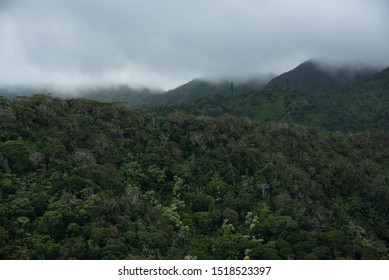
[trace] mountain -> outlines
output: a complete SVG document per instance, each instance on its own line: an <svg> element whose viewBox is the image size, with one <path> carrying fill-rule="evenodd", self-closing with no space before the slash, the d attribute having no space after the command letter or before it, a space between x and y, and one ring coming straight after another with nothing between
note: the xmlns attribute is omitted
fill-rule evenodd
<svg viewBox="0 0 389 280"><path fill-rule="evenodd" d="M328 91L319 93L313 100L313 106L307 116L312 119L314 118L319 119L322 126L326 128L331 128L346 131L371 130L384 130L389 131L389 68L387 68L367 78L356 81L351 85L338 90Z"/></svg>
<svg viewBox="0 0 389 280"><path fill-rule="evenodd" d="M269 89L251 92L247 94L233 97L217 96L210 96L198 99L181 106L167 106L156 109L160 114L168 114L174 111L180 111L197 115L205 115L216 117L225 114L248 118L252 120L269 123L274 122L284 122L309 126L327 130L355 131L366 130L384 130L389 131L389 68L365 78L355 81L351 85L338 89L318 92L314 95L305 93L287 85L282 85Z"/></svg>
<svg viewBox="0 0 389 280"><path fill-rule="evenodd" d="M267 89L271 89L276 87L285 85L293 88L299 91L309 94L314 94L323 91L337 89L349 85L354 81L370 75L375 71L368 68L358 69L360 68L344 67L333 68L326 67L313 60L308 60L295 68L272 79L264 88Z"/></svg>
<svg viewBox="0 0 389 280"><path fill-rule="evenodd" d="M259 78L257 79L252 79L244 81L233 81L229 80L219 81L210 81L203 79L195 79L174 89L159 95L151 96L144 105L152 106L167 105L175 105L184 104L199 98L215 95L220 96L225 96L240 95L248 93L251 91L261 89L265 84L268 78Z"/></svg>
<svg viewBox="0 0 389 280"><path fill-rule="evenodd" d="M372 69L363 69L347 67L332 68L324 66L313 60L308 60L290 71L280 75L272 79L269 75L245 80L229 80L213 81L205 79L195 79L174 89L164 92L160 90L153 90L145 88L141 89L135 89L127 86L123 86L89 89L79 92L80 96L91 99L108 102L126 102L135 107L164 106L179 105L189 103L197 99L204 98L211 96L227 97L243 95L263 89L270 90L282 86L288 86L304 93L311 94L317 94L318 92L339 89L346 86L359 79L367 77L373 73Z"/></svg>
<svg viewBox="0 0 389 280"><path fill-rule="evenodd" d="M226 96L246 94L251 91L261 89L270 78L264 76L260 78L255 78L242 81L239 80L235 81L209 81L205 79L195 79L174 89L165 92L162 90L146 88L136 88L124 85L102 86L79 88L72 90L58 90L49 86L44 87L14 86L0 86L0 95L11 99L17 96L31 96L35 94L51 92L55 96L66 98L80 97L103 102L125 102L134 107L145 107L165 105L177 105L186 103L199 98L213 95Z"/></svg>

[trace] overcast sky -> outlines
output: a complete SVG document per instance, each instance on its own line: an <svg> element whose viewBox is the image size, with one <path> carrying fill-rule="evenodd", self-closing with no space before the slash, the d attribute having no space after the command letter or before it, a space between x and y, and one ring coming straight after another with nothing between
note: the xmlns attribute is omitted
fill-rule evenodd
<svg viewBox="0 0 389 280"><path fill-rule="evenodd" d="M240 77L284 72L311 58L320 58L331 63L356 63L389 67L389 1L385 0L94 0L0 0L0 84L30 84L81 85L115 83L152 86L167 89L173 88L196 77Z"/></svg>

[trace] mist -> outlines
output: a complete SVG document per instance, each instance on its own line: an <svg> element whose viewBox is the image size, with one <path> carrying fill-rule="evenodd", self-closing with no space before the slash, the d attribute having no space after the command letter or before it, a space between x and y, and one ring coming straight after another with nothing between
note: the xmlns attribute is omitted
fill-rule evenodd
<svg viewBox="0 0 389 280"><path fill-rule="evenodd" d="M315 58L329 65L353 65L375 67L389 66L389 1L381 0L328 0L324 1L314 0L200 0L196 1L182 0L157 1L145 0L114 0L110 1L82 0L20 0L0 2L0 84L41 84L67 88L123 84L139 87L146 86L168 90L197 77L204 77L211 79L259 77L288 71L307 59Z"/></svg>

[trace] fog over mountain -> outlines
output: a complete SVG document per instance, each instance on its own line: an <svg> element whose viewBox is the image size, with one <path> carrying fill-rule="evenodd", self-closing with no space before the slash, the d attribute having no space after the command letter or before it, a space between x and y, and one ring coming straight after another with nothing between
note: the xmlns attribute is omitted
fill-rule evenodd
<svg viewBox="0 0 389 280"><path fill-rule="evenodd" d="M280 74L311 58L317 58L329 64L367 65L381 67L389 65L389 0L347 0L341 1L293 0L200 0L196 1L182 0L155 1L147 0L114 0L110 1L94 0L21 0L17 1L3 0L0 4L0 84L51 84L64 87L116 84L157 87L168 90L197 77L206 77L215 79L253 77L269 73Z"/></svg>
<svg viewBox="0 0 389 280"><path fill-rule="evenodd" d="M267 89L271 89L282 85L286 85L298 90L301 92L309 94L313 94L321 91L332 90L350 85L357 80L365 78L377 71L374 67L370 68L356 65L350 66L343 65L343 66L330 65L320 61L308 60L295 68L272 79L265 87Z"/></svg>

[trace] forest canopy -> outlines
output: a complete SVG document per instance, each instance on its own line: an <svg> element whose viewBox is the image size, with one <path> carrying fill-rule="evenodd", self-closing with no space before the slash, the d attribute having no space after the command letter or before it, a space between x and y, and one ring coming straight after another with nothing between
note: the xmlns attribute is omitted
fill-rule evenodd
<svg viewBox="0 0 389 280"><path fill-rule="evenodd" d="M387 130L363 131L348 133L283 122L260 122L226 114L213 117L176 112L159 115L134 110L126 103L104 103L83 99L64 100L48 95L35 95L31 97L0 98L0 259L388 259L389 228L388 224L389 194L388 185L389 135Z"/></svg>

